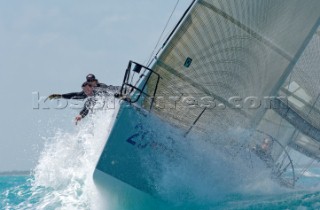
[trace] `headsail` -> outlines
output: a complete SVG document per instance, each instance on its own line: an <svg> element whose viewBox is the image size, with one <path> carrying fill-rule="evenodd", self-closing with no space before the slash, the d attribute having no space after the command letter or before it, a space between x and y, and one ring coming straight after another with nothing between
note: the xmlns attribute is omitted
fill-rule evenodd
<svg viewBox="0 0 320 210"><path fill-rule="evenodd" d="M225 143L234 139L225 132L232 129L252 130L254 139L256 130L277 139L281 145L291 145L295 148L313 157L320 157L320 153L311 149L315 143L319 149L320 117L320 90L318 85L319 77L319 62L314 62L319 56L319 45L305 51L312 38L312 45L316 44L319 36L315 37L320 21L320 2L316 0L309 0L302 3L298 0L285 0L281 1L273 0L264 1L260 0L199 0L195 4L161 54L155 61L152 70L161 76L159 84L156 76L149 79L147 83L147 89L152 96L155 86L158 86L155 98L154 112L164 119L186 130L186 134L193 130L202 132L206 134L215 133L224 133L219 139L211 139L209 134L207 140L217 143L219 140ZM275 160L283 154L283 147L274 148ZM141 104L145 107L150 107L150 101L147 97ZM307 137L297 137L298 133Z"/></svg>
<svg viewBox="0 0 320 210"><path fill-rule="evenodd" d="M126 109L126 103L122 103L116 122L96 168L99 171L112 176L145 192L156 194L157 185L152 174L148 174L141 160L141 156L158 149L175 154L160 140L174 142L174 138L169 135L164 135L158 127L145 129L142 124L153 118L148 118L141 111L141 107L148 111L151 107L156 116L181 129L186 135L196 133L205 137L198 139L207 141L210 146L216 144L231 145L235 143L239 146L261 141L265 138L270 138L274 144L270 156L275 162L274 166L275 172L288 185L293 185L296 179L293 167L293 162L289 156L290 148L313 157L320 157L320 152L308 145L320 146L319 139L310 134L319 132L320 128L318 118L320 105L319 86L315 87L319 80L318 67L319 47L308 48L319 36L315 35L320 22L320 0L307 0L303 2L295 0L197 0L192 7L150 68L140 65L135 69L129 64L122 90L131 96L124 99L130 102L141 103L138 109L132 106ZM287 172L293 170L291 180L286 180ZM131 83L133 76L137 76L137 82ZM129 75L131 69L136 75ZM143 177L137 171L144 171ZM234 136L234 130L240 131Z"/></svg>
<svg viewBox="0 0 320 210"><path fill-rule="evenodd" d="M242 100L252 96L261 99L270 95L275 87L284 83L288 75L284 75L293 69L292 63L296 62L309 40L319 22L320 2L309 0L302 5L299 0L271 1L262 1L250 0L238 1L234 0L220 1L200 0L194 6L192 10L155 63L153 70L162 76L157 92L158 99L170 100L170 97L178 97L175 102L177 106L173 109L160 106L155 108L156 112L171 122L188 128L208 104L201 101L202 97L210 97L215 101L206 110L206 114L202 116L197 123L199 127L219 130L223 127L235 127L252 128L258 113L264 113L265 107L246 107L244 101L231 100L235 96ZM196 106L191 110L187 103L180 103L184 96L192 96L198 104L188 103ZM151 91L154 83L150 80L149 88Z"/></svg>
<svg viewBox="0 0 320 210"><path fill-rule="evenodd" d="M319 21L320 2L316 0L308 0L302 5L300 0L268 1L244 0L243 1L229 0L218 1L214 0L201 0L196 3L162 53L156 60L152 69L161 76L155 99L158 103L154 107L155 112L170 122L188 130L201 113L205 112L193 127L206 132L223 132L229 128L240 127L246 129L256 128L270 106L270 97L279 97L279 91L286 81L317 28ZM148 89L152 91L155 84L152 80L148 82Z"/></svg>

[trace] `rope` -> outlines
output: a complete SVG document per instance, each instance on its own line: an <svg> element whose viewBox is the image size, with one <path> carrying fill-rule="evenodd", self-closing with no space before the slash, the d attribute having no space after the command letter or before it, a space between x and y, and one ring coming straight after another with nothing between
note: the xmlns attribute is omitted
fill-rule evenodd
<svg viewBox="0 0 320 210"><path fill-rule="evenodd" d="M152 52L153 53L151 53L146 66L149 66L153 55L157 48L160 42L165 31L166 30L169 23L178 5L180 0L177 0L177 1L172 12L171 13L171 14L162 32Z"/></svg>
<svg viewBox="0 0 320 210"><path fill-rule="evenodd" d="M301 172L299 177L297 178L299 178L312 166L315 160L314 158L309 164L310 165L308 165L304 168L303 169Z"/></svg>

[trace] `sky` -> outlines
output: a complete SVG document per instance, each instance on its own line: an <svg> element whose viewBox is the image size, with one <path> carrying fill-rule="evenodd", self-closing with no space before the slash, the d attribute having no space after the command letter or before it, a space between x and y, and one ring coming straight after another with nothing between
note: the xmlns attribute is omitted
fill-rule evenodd
<svg viewBox="0 0 320 210"><path fill-rule="evenodd" d="M120 1L102 0L87 1L83 0L49 0L45 1L35 0L22 1L14 0L6 1L2 0L0 4L0 71L2 80L0 109L2 113L0 119L0 171L27 170L34 168L46 138L52 136L59 128L66 131L74 129L73 120L78 111L67 109L55 109L56 104L45 104L37 97L45 97L53 93L66 93L80 91L86 75L93 72L100 82L113 85L120 85L129 59L145 64L153 50L169 18L177 0L124 0ZM178 6L164 35L168 34L192 0L180 0ZM164 37L159 43L163 43ZM47 105L50 109L44 109Z"/></svg>

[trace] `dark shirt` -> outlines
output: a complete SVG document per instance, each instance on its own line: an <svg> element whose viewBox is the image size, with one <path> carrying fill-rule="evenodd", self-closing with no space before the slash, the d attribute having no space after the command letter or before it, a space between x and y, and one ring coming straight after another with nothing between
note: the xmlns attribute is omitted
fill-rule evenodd
<svg viewBox="0 0 320 210"><path fill-rule="evenodd" d="M97 87L102 88L108 88L109 86L103 83L97 83Z"/></svg>
<svg viewBox="0 0 320 210"><path fill-rule="evenodd" d="M92 111L97 101L97 97L102 97L113 96L114 94L115 93L119 91L121 87L119 86L115 86L109 85L109 86L103 83L99 83L98 82L97 87L94 88L94 95L89 97L88 97L83 93L85 96L84 98L80 98L83 96L81 94L75 95L74 94L75 99L81 99L88 98L84 105L83 109L79 112L82 117L83 118L88 115L89 112Z"/></svg>
<svg viewBox="0 0 320 210"><path fill-rule="evenodd" d="M270 150L265 150L260 147L262 146L257 146L254 150L256 154L259 158L265 162L268 167L272 167L274 163L274 161L272 157L271 152Z"/></svg>
<svg viewBox="0 0 320 210"><path fill-rule="evenodd" d="M117 86L107 85L103 83L99 83L98 82L97 87L94 88L96 93L94 94L101 96L106 96L115 95L113 94L119 91L121 87L119 86ZM61 95L62 98L67 99L83 99L87 98L87 95L83 92L85 91L80 91L82 92L75 92L64 94Z"/></svg>
<svg viewBox="0 0 320 210"><path fill-rule="evenodd" d="M107 85L103 83L99 83L98 82L97 87L95 87L96 94L99 96L107 96L114 95L117 91L118 93L121 87L119 86L117 86Z"/></svg>

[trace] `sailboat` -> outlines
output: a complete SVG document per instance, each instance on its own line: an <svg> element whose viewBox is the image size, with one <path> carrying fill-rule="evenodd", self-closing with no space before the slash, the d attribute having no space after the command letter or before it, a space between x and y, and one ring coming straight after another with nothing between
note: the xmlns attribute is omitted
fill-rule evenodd
<svg viewBox="0 0 320 210"><path fill-rule="evenodd" d="M130 61L126 70L121 90L118 96L121 101L112 129L94 172L94 179L99 189L109 189L114 193L120 189L126 189L122 195L141 195L135 202L140 202L148 197L165 200L167 192L162 184L169 179L173 186L183 175L190 182L195 170L200 170L198 179L208 180L208 186L212 180L217 184L236 171L238 177L244 169L243 178L249 176L250 171L261 171L262 168L268 171L273 180L283 186L294 188L307 166L320 160L320 100L319 47L312 47L319 43L320 0L281 0L194 0L188 8L149 66ZM256 146L262 144L266 138L271 142L269 157L273 160L270 165L256 153ZM187 198L199 192L186 186L179 186L178 192ZM229 184L234 188L241 182L232 182L231 177L225 187ZM219 164L219 172L211 168L210 164Z"/></svg>

